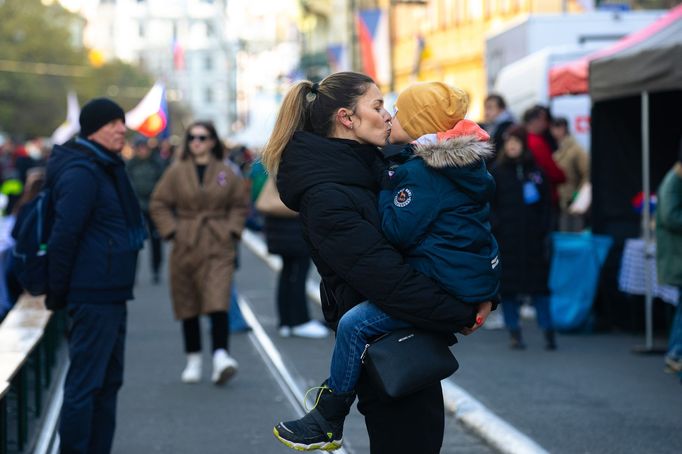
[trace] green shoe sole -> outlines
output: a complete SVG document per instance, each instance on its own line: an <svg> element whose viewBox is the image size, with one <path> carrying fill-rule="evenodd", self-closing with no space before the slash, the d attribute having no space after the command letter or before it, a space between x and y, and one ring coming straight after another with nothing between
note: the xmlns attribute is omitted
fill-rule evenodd
<svg viewBox="0 0 682 454"><path fill-rule="evenodd" d="M292 442L281 437L276 427L273 429L273 433L278 440L282 443L288 447L297 451L313 451L317 450L330 451L334 451L340 449L342 446L342 440L335 440L327 442L322 442L310 444L296 443Z"/></svg>

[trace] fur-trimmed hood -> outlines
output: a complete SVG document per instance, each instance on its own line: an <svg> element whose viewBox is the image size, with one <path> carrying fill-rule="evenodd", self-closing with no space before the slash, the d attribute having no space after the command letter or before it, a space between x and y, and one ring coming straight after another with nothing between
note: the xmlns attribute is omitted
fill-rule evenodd
<svg viewBox="0 0 682 454"><path fill-rule="evenodd" d="M477 201L488 200L496 190L494 180L487 170L485 161L494 154L494 148L489 142L481 140L474 136L461 136L446 139L438 142L412 144L415 157L421 158L425 166L443 175L454 185Z"/></svg>
<svg viewBox="0 0 682 454"><path fill-rule="evenodd" d="M484 162L494 155L494 148L488 141L481 141L478 137L471 135L464 136L449 138L435 143L415 144L414 151L415 156L422 158L429 167L440 169L450 167L465 167Z"/></svg>

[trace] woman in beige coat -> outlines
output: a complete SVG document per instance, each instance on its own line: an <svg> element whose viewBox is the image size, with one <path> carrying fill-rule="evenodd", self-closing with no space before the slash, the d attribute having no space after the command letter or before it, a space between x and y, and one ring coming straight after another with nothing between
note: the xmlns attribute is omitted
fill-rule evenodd
<svg viewBox="0 0 682 454"><path fill-rule="evenodd" d="M213 125L207 122L194 122L187 130L186 143L181 158L166 171L156 187L150 201L150 214L161 236L173 242L170 264L170 278L174 315L181 320L187 361L187 365L181 376L183 382L195 383L201 380L201 336L199 315L210 315L213 349L213 383L223 384L236 373L238 364L228 353L228 312L230 300L230 292L235 265L236 246L244 225L247 212L248 200L243 181L223 161L223 148Z"/></svg>
<svg viewBox="0 0 682 454"><path fill-rule="evenodd" d="M573 214L569 211L569 207L584 184L589 183L590 179L589 158L586 152L569 131L568 122L566 118L555 118L550 125L550 131L560 147L552 156L558 167L562 169L566 177L566 181L558 187L560 210L559 226L561 231L582 231L585 223L584 216L577 214Z"/></svg>

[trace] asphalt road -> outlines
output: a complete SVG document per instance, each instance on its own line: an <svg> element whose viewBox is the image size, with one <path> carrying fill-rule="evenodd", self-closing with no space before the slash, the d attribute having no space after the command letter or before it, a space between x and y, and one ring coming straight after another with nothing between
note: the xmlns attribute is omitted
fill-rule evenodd
<svg viewBox="0 0 682 454"><path fill-rule="evenodd" d="M642 339L627 335L562 335L558 337L559 351L547 352L542 348L541 333L527 320L524 327L529 348L522 352L508 350L506 332L481 330L470 337L462 338L454 348L461 368L452 379L492 411L552 453L677 453L682 448L682 385L672 375L664 374L661 356L637 356L630 353L630 348ZM209 383L210 357L205 351L205 381L196 385L183 385L179 378L184 362L179 322L172 320L166 280L156 287L150 283L145 250L141 258L136 300L130 303L125 382L119 398L118 424L114 447L114 453L280 453L293 452L277 442L270 431L277 421L296 417L296 409L255 346L253 336L243 333L232 335L231 350L240 363L240 372L226 387L217 388ZM242 248L242 266L237 275L237 288L277 348L297 387L302 390L316 385L326 376L333 340L282 339L277 335L275 306L273 298L276 274L246 248ZM453 415L447 415L443 453L489 453L493 450L458 423ZM349 454L369 453L368 440L361 415L354 408L347 421L344 439ZM208 326L204 324L204 346L209 347ZM314 317L321 317L316 305L310 305Z"/></svg>

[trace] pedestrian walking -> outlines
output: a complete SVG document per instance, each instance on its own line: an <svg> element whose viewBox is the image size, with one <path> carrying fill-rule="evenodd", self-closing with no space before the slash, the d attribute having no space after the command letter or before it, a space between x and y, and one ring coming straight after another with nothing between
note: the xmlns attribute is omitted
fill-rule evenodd
<svg viewBox="0 0 682 454"><path fill-rule="evenodd" d="M283 337L291 336L315 339L328 337L329 330L317 320L311 320L308 309L308 304L306 294L306 284L311 259L308 246L303 237L303 231L298 213L287 208L281 201L273 180L268 178L256 202L256 207L264 216L264 230L268 253L281 256L282 262L282 267L279 273L276 294L276 302L278 317L279 334Z"/></svg>
<svg viewBox="0 0 682 454"><path fill-rule="evenodd" d="M682 159L682 140L680 146L678 160L665 176L657 192L656 224L657 258L657 270L658 280L662 283L676 286L680 288L680 295L682 295ZM682 301L678 301L673 321L670 330L668 350L665 356L666 367L682 376Z"/></svg>
<svg viewBox="0 0 682 454"><path fill-rule="evenodd" d="M389 135L390 115L385 111L381 92L373 80L361 73L341 72L329 76L319 83L298 82L285 97L272 134L262 157L271 175L275 175L282 200L288 207L300 213L306 238L314 261L322 278L322 306L325 317L334 327L343 314L355 305L368 300L390 315L422 328L449 334L475 324L476 308L456 300L432 280L412 268L382 234L377 197L380 177L386 169L379 147L384 145ZM387 402L380 399L378 391L362 372L357 387L358 409L364 416L373 454L401 452L438 453L442 445L444 426L444 409L440 382L396 401ZM319 414L329 421L343 420L347 413L347 395L322 392L312 419L306 421L312 430L319 431L320 421L314 417ZM330 437L341 443L343 434L338 430Z"/></svg>
<svg viewBox="0 0 682 454"><path fill-rule="evenodd" d="M59 429L61 453L110 453L115 428L117 394L123 383L124 351L126 332L126 301L132 299L137 257L145 238L145 228L141 211L125 170L125 164L119 155L125 144L125 117L123 109L110 99L96 98L84 105L80 114L80 133L75 139L62 146L55 146L47 164L46 184L52 188L54 221L48 243L48 307L66 306L69 322L68 341L69 367L65 382Z"/></svg>
<svg viewBox="0 0 682 454"><path fill-rule="evenodd" d="M546 349L556 350L556 341L549 308L550 293L548 286L548 277L550 262L550 226L551 198L548 179L535 161L528 147L526 130L520 126L512 126L506 133L502 152L490 169L497 186L492 203L491 218L493 233L497 239L504 262L501 281L501 302L506 326L509 331L511 340L510 346L514 349L525 349L519 322L519 312L522 301L529 299L535 306L538 324L544 331Z"/></svg>
<svg viewBox="0 0 682 454"><path fill-rule="evenodd" d="M151 195L157 183L160 179L165 169L164 165L153 153L145 137L137 137L133 143L134 155L127 164L127 169L129 176L145 218L149 232L150 248L150 261L153 283L158 284L160 280L160 272L162 261L162 248L161 239L149 212L149 203Z"/></svg>
<svg viewBox="0 0 682 454"><path fill-rule="evenodd" d="M210 316L213 359L212 382L219 385L229 380L237 371L238 363L229 353L229 328L228 319L237 243L243 230L248 208L248 197L243 180L223 160L223 147L212 123L199 121L190 125L186 132L186 141L182 155L163 175L151 197L150 212L162 238L174 241L170 259L170 281L174 315L181 322L187 364L181 375L182 382L195 383L201 380L202 368L200 315Z"/></svg>
<svg viewBox="0 0 682 454"><path fill-rule="evenodd" d="M379 204L383 233L395 247L405 252L408 263L436 281L456 298L475 307L479 313L475 324L481 326L492 308L491 300L497 297L500 270L497 243L491 233L488 220L489 200L494 192L494 181L486 169L485 160L493 154L488 134L475 123L464 119L468 106L468 97L464 91L440 82L413 84L400 94L396 100L397 114L393 117L389 141L393 143L413 143L400 150L407 161L386 171L385 189L380 192ZM329 377L321 388L320 401L334 395L348 406L340 412L347 415L354 400L365 347L373 338L411 325L403 320L391 317L369 300L357 305L345 312L339 321ZM329 440L323 423L317 430L310 422L322 418L334 433L342 433L344 419L327 420L324 414L312 415L313 410L301 419L278 424L274 431L287 446L309 450L324 447L340 447L341 441L335 438Z"/></svg>

